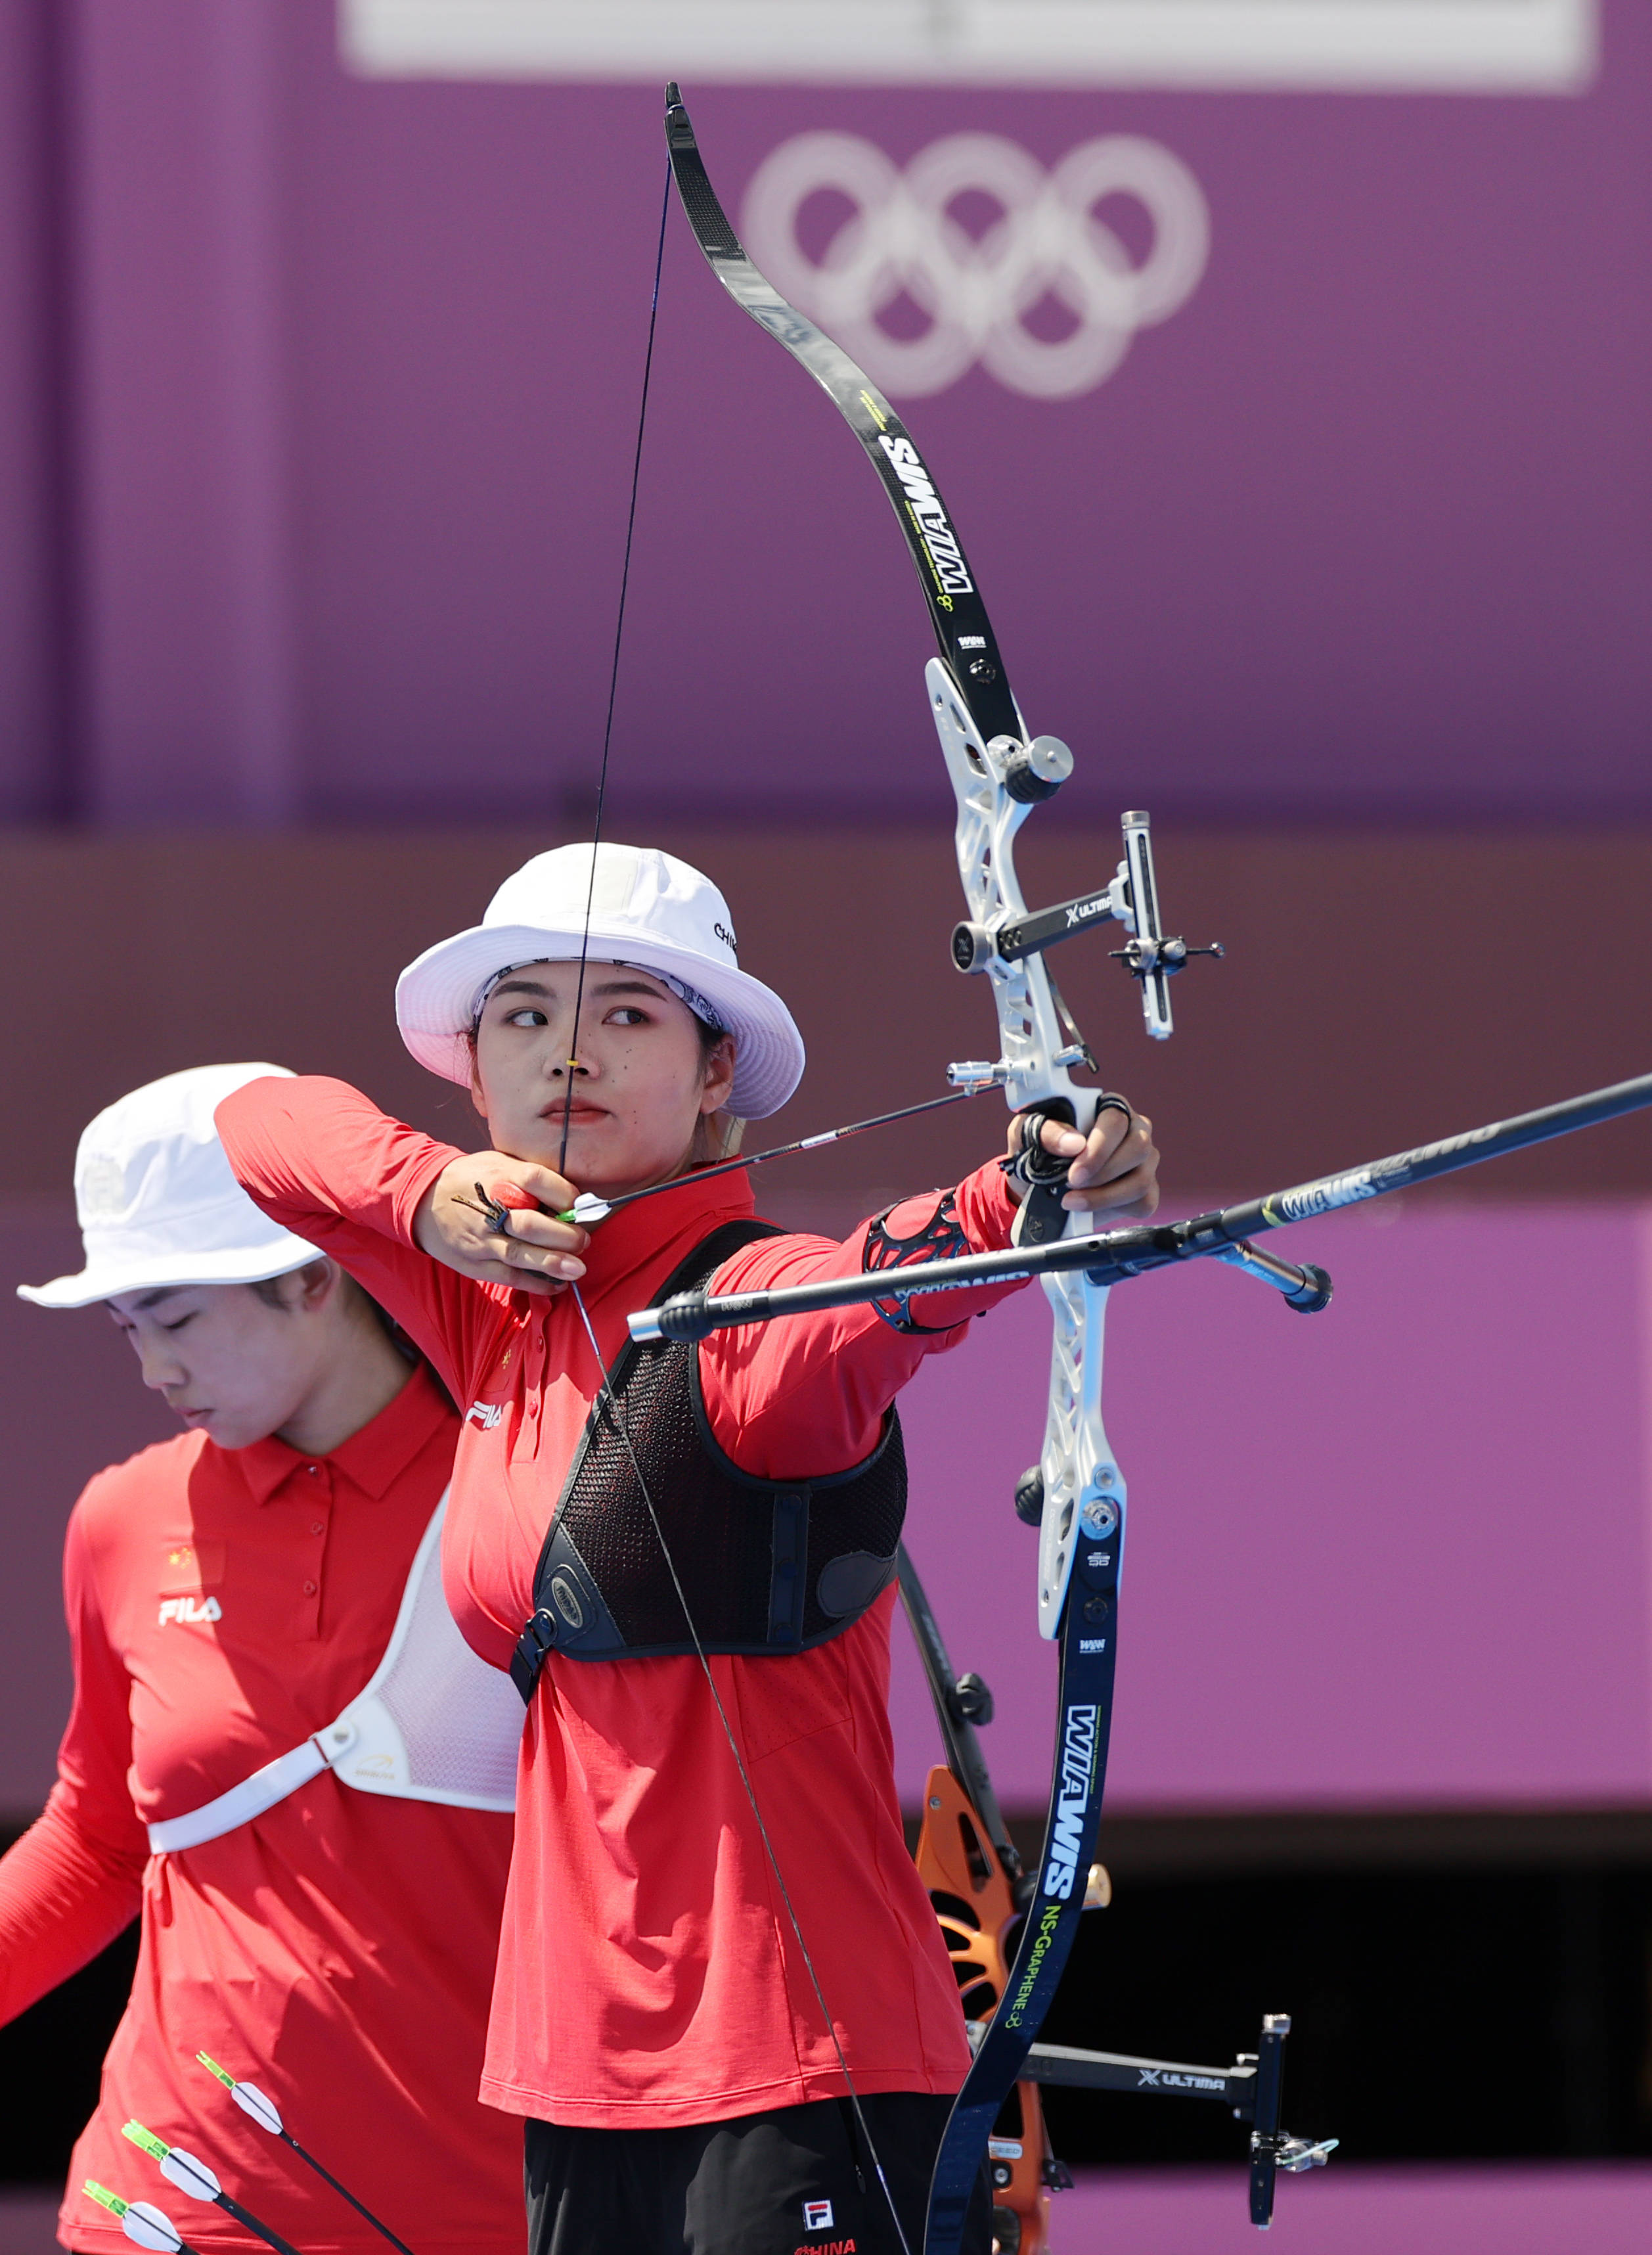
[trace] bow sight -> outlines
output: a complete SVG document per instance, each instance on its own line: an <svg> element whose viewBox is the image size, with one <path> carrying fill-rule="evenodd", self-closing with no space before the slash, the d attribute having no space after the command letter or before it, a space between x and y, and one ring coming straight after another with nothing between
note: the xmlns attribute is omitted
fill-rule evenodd
<svg viewBox="0 0 1652 2255"><path fill-rule="evenodd" d="M1133 935L1125 947L1109 952L1141 984L1146 1031L1156 1039L1167 1039L1173 1029L1167 980L1195 955L1224 956L1222 943L1191 948L1183 938L1163 934L1148 813L1131 810L1121 817L1124 856L1108 885L1036 912L1004 913L989 924L962 921L954 928L950 944L953 963L962 973L978 973L1024 961L1081 932L1113 919ZM1024 747L1010 738L996 737L985 747L985 758L996 769L1010 800L1023 811L1054 796L1073 771L1073 754L1058 738L1040 735ZM1095 1065L1082 1041L1063 1054L1062 1061ZM954 1078L968 1078L962 1067L953 1067Z"/></svg>

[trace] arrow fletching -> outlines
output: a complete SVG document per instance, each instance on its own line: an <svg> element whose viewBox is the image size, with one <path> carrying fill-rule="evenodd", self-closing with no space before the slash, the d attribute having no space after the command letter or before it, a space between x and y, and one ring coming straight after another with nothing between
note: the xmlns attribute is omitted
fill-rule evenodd
<svg viewBox="0 0 1652 2255"><path fill-rule="evenodd" d="M228 2090L237 2105L270 2135L284 2135L283 2118L274 2103L256 2084L238 2080L202 2050L196 2055L197 2061Z"/></svg>
<svg viewBox="0 0 1652 2255"><path fill-rule="evenodd" d="M231 2094L235 2104L262 2128L272 2135L281 2136L284 2132L283 2119L274 2103L256 2086L248 2082L235 2082L231 2086Z"/></svg>
<svg viewBox="0 0 1652 2255"><path fill-rule="evenodd" d="M84 2194L121 2220L125 2235L140 2247L158 2251L158 2255L184 2255L186 2243L164 2214L149 2202L128 2203L120 2196L92 2179L83 2184Z"/></svg>
<svg viewBox="0 0 1652 2255"><path fill-rule="evenodd" d="M158 2255L179 2255L186 2246L181 2236L164 2212L146 2201L128 2205L122 2218L122 2228L127 2237L140 2247L158 2251Z"/></svg>
<svg viewBox="0 0 1652 2255"><path fill-rule="evenodd" d="M221 2197L221 2183L214 2172L197 2158L180 2149L172 2148L159 2162L161 2172L166 2179L188 2196L202 2202L215 2202Z"/></svg>

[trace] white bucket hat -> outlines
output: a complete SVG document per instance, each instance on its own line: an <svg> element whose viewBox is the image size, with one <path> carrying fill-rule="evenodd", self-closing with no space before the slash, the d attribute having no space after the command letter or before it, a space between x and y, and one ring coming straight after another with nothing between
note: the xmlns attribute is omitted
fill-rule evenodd
<svg viewBox="0 0 1652 2255"><path fill-rule="evenodd" d="M129 1093L94 1118L79 1140L74 1181L86 1264L80 1274L60 1277L41 1287L18 1286L18 1296L46 1307L78 1308L123 1293L165 1287L258 1282L289 1272L323 1257L317 1248L269 1220L236 1182L214 1128L214 1107L232 1092L256 1078L292 1077L286 1070L266 1063L200 1067L165 1077Z"/></svg>
<svg viewBox="0 0 1652 2255"><path fill-rule="evenodd" d="M780 1109L796 1088L806 1062L802 1040L790 1013L776 994L738 968L731 915L721 892L696 869L663 852L604 842L593 847L578 843L540 854L506 880L490 902L481 924L429 948L402 973L395 994L398 1028L411 1055L430 1071L466 1085L472 1078L469 1036L487 988L501 972L534 961L589 960L639 967L676 985L691 1008L702 1002L734 1038L737 1059L729 1109L742 1118L763 1118Z"/></svg>

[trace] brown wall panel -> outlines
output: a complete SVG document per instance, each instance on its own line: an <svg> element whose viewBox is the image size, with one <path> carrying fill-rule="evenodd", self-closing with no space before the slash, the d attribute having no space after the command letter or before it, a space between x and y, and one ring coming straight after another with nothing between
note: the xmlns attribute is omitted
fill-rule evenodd
<svg viewBox="0 0 1652 2255"><path fill-rule="evenodd" d="M1177 1037L1152 1045L1104 935L1080 937L1052 959L1111 1080L1155 1116L1173 1186L1241 1191L1296 1179L1640 1071L1652 1064L1652 835L1182 834L1166 827L1157 843L1171 927L1228 946L1226 962L1196 964L1176 985ZM11 1197L64 1191L76 1135L89 1113L144 1078L199 1062L258 1057L354 1078L387 1106L459 1141L473 1133L466 1101L416 1069L399 1047L389 1009L395 973L419 947L477 918L494 882L548 837L517 833L67 839L20 832L0 836L0 939L10 970L10 1100L0 1112L0 1176ZM745 964L788 995L809 1040L810 1071L786 1114L752 1132L758 1144L940 1092L948 1059L990 1052L994 1022L984 986L950 969L946 939L959 909L949 840L934 827L880 833L662 831L659 839L707 867L730 895ZM826 1216L880 1191L955 1175L998 1143L995 1104L963 1108L782 1165L772 1203ZM1652 1123L1636 1119L1460 1178L1463 1194L1652 1191ZM1116 839L1046 818L1042 844L1023 851L1030 897L1060 898L1111 873Z"/></svg>

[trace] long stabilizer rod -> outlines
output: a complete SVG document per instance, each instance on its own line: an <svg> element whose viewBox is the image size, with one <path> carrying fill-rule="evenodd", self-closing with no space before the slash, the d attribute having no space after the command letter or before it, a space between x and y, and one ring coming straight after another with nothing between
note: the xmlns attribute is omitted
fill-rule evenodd
<svg viewBox="0 0 1652 2255"><path fill-rule="evenodd" d="M704 1338L715 1330L842 1307L1014 1281L1054 1272L1083 1271L1100 1287L1198 1257L1219 1257L1279 1288L1289 1303L1308 1312L1327 1304L1330 1281L1310 1263L1298 1268L1254 1250L1248 1242L1253 1236L1433 1179L1535 1144L1652 1106L1651 1074L1186 1220L1106 1232L1028 1248L1013 1247L893 1270L738 1295L684 1294L629 1317L630 1335L640 1341Z"/></svg>

